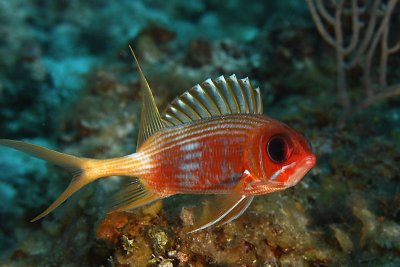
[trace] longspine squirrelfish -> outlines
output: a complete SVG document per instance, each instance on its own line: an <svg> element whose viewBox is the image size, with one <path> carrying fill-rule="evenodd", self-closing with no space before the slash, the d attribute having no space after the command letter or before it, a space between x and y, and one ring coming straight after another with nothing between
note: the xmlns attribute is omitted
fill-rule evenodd
<svg viewBox="0 0 400 267"><path fill-rule="evenodd" d="M219 194L223 196L206 213L201 215L189 231L194 232L212 225L221 225L229 222L241 215L249 206L255 196L285 189L298 183L315 164L315 157L310 148L306 139L300 134L286 125L262 114L262 103L259 90L253 88L248 79L238 79L233 75L229 77L220 77L214 80L208 79L200 85L195 86L171 102L162 115L158 111L150 88L135 56L132 52L140 75L143 93L143 99L140 126L136 153L122 157L102 160L80 158L50 150L36 145L13 140L1 139L0 144L19 150L63 167L72 172L73 177L69 186L45 211L31 221L35 221L47 215L78 190L89 183L100 178L117 175L133 177L132 183L124 188L116 195L112 211L130 210L163 198L178 194Z"/></svg>

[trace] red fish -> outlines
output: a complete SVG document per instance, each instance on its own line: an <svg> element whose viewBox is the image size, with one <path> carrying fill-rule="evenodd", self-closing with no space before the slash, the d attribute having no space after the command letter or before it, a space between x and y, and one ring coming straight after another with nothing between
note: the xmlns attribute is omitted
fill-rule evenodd
<svg viewBox="0 0 400 267"><path fill-rule="evenodd" d="M163 198L178 194L217 194L223 196L201 215L189 231L194 232L212 225L220 225L227 223L240 216L249 206L255 196L282 190L297 184L315 164L316 158L303 136L283 123L262 114L262 104L259 90L253 88L248 79L238 79L233 75L226 78L222 76L214 80L208 79L200 85L195 86L174 100L160 116L150 88L135 56L132 51L141 78L143 94L140 128L136 153L122 157L103 160L80 158L50 150L36 145L12 140L0 139L0 145L8 146L64 167L72 172L73 178L67 189L42 213L31 221L37 220L47 215L75 192L87 184L97 179L116 175L132 177L132 182L116 195L112 211L130 210Z"/></svg>

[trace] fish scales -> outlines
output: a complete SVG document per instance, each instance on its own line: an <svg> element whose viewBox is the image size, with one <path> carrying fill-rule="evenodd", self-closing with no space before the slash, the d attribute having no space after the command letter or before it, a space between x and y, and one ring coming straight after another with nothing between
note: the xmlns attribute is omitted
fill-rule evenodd
<svg viewBox="0 0 400 267"><path fill-rule="evenodd" d="M149 85L140 67L136 57L132 51L141 81L143 93L142 109L136 152L126 156L101 160L75 157L32 144L14 140L0 139L0 145L7 146L51 162L69 170L73 176L70 184L48 208L31 221L36 221L47 215L82 187L100 178L111 176L125 176L132 177L130 182L115 195L111 211L125 211L137 208L157 200L177 194L209 194L220 195L217 201L205 203L203 210L187 230L192 233L214 225L218 226L229 222L240 216L250 205L255 196L282 190L297 184L315 164L316 158L306 140L302 135L281 122L261 114L263 109L259 88L253 88L248 78L238 80L234 74L228 77L221 76L214 80L208 79L200 85L196 85L170 103L166 110L160 115Z"/></svg>
<svg viewBox="0 0 400 267"><path fill-rule="evenodd" d="M148 173L142 175L148 184L156 191L159 187L164 192L170 190L170 193L183 192L211 193L231 190L235 185L235 178L239 178L244 169L243 160L244 152L246 148L246 141L251 133L255 128L260 126L260 121L247 115L231 115L220 118L183 125L172 129L162 130L144 143L139 152L150 156L152 169L148 169Z"/></svg>

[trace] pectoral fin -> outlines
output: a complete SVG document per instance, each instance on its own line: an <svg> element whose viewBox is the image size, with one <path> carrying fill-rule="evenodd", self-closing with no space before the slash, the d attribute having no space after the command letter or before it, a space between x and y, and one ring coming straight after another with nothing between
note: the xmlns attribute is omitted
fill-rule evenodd
<svg viewBox="0 0 400 267"><path fill-rule="evenodd" d="M234 209L231 210L228 214L215 224L215 226L221 226L230 222L236 219L242 215L247 209L250 205L252 201L254 198L254 196L247 196L244 198L235 205Z"/></svg>
<svg viewBox="0 0 400 267"><path fill-rule="evenodd" d="M218 201L214 201L213 203L207 202L204 206L202 212L200 216L195 223L189 233L193 233L211 226L219 226L228 223L242 215L249 206L254 197L252 196L247 196L242 194L241 185L240 183L235 189L232 194L221 196L223 197L218 196Z"/></svg>

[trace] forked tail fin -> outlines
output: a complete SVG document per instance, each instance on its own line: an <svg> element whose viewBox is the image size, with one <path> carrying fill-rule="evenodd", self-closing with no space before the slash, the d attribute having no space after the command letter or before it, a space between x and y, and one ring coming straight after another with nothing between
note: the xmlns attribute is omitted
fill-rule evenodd
<svg viewBox="0 0 400 267"><path fill-rule="evenodd" d="M141 177L143 173L150 170L146 167L142 168L141 153L137 153L124 157L110 159L100 160L81 158L65 154L32 144L14 140L0 139L0 145L7 146L34 156L49 161L70 171L73 175L72 180L67 188L47 209L32 220L35 221L44 217L56 208L74 193L89 183L100 178L109 176L118 175ZM139 65L139 63L131 47L130 48L133 56L140 76L143 93L143 99L138 141L138 148L140 148L147 138L159 130L165 127L163 120L161 118L148 83ZM119 211L136 208L166 196L161 196L152 191L140 184L136 184L129 187L116 197L113 209ZM143 162L148 162L148 159Z"/></svg>
<svg viewBox="0 0 400 267"><path fill-rule="evenodd" d="M129 164L129 158L124 157L120 158L101 160L75 157L75 156L65 154L58 152L36 145L19 141L0 139L0 145L6 146L26 153L36 157L53 163L66 169L72 173L73 177L69 185L61 195L43 212L30 221L32 222L40 219L47 215L51 212L78 190L91 182L103 177L115 175L126 175L125 170L128 168L120 168Z"/></svg>

